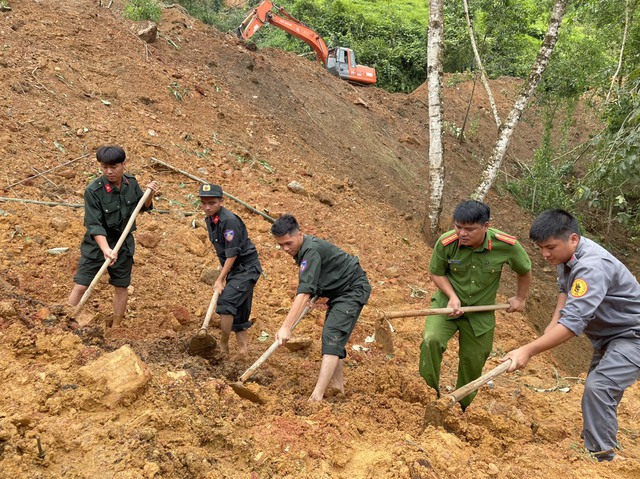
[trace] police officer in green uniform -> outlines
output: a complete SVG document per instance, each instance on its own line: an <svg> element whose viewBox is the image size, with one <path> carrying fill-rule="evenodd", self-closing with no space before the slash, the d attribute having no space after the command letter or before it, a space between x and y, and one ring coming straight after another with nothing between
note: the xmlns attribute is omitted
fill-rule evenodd
<svg viewBox="0 0 640 479"><path fill-rule="evenodd" d="M281 248L295 259L299 273L299 282L296 296L288 314L276 335L277 339L281 345L290 339L292 326L312 297L316 296L328 298L328 307L322 333L322 360L318 380L309 401L321 401L329 384L344 393L343 362L346 355L346 345L358 318L371 293L371 287L357 257L348 254L329 242L310 235L304 235L300 230L297 220L291 214L285 214L276 220L271 230Z"/></svg>
<svg viewBox="0 0 640 479"><path fill-rule="evenodd" d="M84 194L84 223L86 230L81 246L81 255L74 280L75 284L68 300L70 306L77 306L93 279L107 259L112 260L107 270L110 277L110 282L114 287L114 312L112 326L120 326L126 310L135 246L133 234L136 229L135 222L119 251L114 254L113 249L118 241L139 201L144 195L135 177L125 172L126 164L126 153L120 146L100 146L96 152L96 157L103 174L88 185ZM140 211L152 210L152 196L151 194ZM146 186L155 192L159 186L154 180Z"/></svg>
<svg viewBox="0 0 640 479"><path fill-rule="evenodd" d="M222 188L218 185L204 183L200 188L199 193L201 204L206 216L205 220L211 243L214 247L220 263L220 273L213 288L220 293L216 309L221 318L221 351L226 354L229 350L228 345L231 330L235 333L239 356L247 356L247 329L252 326L250 318L254 288L262 272L256 247L249 237L247 229L241 219L223 206L224 201Z"/></svg>
<svg viewBox="0 0 640 479"><path fill-rule="evenodd" d="M610 461L616 458L618 446L616 437L618 429L617 410L625 390L640 378L640 284L626 266L600 245L581 236L578 221L568 212L556 209L543 211L533 222L529 236L537 244L544 259L557 268L559 292L555 311L543 335L535 340L505 355L502 361L511 360L510 372L526 365L532 356L550 349L583 333L591 340L594 350L592 361L585 383L582 401L583 429L582 435L585 446L599 461Z"/></svg>
<svg viewBox="0 0 640 479"><path fill-rule="evenodd" d="M425 323L420 355L420 373L428 385L436 390L439 398L440 368L443 354L451 337L459 330L459 362L456 389L480 377L485 363L492 349L496 314L492 311L468 313L463 314L460 310L461 306L494 305L503 265L507 264L517 275L517 294L508 299L510 306L508 312L523 311L531 280L531 262L526 252L515 238L489 226L490 212L489 206L479 201L469 200L459 204L453 213L454 229L441 236L434 248L430 263L431 279L438 288L432 300L431 309L446 307L455 310L449 315L428 316ZM475 396L475 391L459 401L464 411Z"/></svg>

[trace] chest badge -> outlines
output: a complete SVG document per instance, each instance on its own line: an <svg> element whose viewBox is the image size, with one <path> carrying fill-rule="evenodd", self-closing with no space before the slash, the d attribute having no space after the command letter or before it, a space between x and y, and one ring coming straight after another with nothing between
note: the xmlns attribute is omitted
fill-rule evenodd
<svg viewBox="0 0 640 479"><path fill-rule="evenodd" d="M301 273L305 271L307 268L308 264L306 259L304 259L300 264L299 268L299 272Z"/></svg>
<svg viewBox="0 0 640 479"><path fill-rule="evenodd" d="M585 280L579 278L574 280L571 289L571 296L578 298L583 296L587 293L588 289L588 285Z"/></svg>
<svg viewBox="0 0 640 479"><path fill-rule="evenodd" d="M225 230L223 234L224 237L227 242L231 242L234 238L235 235L234 230L228 229L229 230Z"/></svg>

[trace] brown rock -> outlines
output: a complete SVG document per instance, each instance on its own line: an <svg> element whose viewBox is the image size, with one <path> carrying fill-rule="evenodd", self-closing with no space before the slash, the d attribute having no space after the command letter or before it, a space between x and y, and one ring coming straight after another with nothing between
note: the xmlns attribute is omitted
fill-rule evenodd
<svg viewBox="0 0 640 479"><path fill-rule="evenodd" d="M3 300L5 301L0 301L0 318L4 318L6 319L13 318L19 316L12 302L7 300Z"/></svg>
<svg viewBox="0 0 640 479"><path fill-rule="evenodd" d="M174 317L179 323L181 325L186 325L190 323L190 316L189 312L186 307L181 305L177 305L172 308L172 313Z"/></svg>
<svg viewBox="0 0 640 479"><path fill-rule="evenodd" d="M189 232L189 233L182 236L181 239L182 244L186 247L187 251L201 257L207 255L207 250L206 246L193 232Z"/></svg>
<svg viewBox="0 0 640 479"><path fill-rule="evenodd" d="M312 344L312 340L309 338L293 338L285 343L284 346L291 351L296 351L304 349L308 349Z"/></svg>
<svg viewBox="0 0 640 479"><path fill-rule="evenodd" d="M146 232L142 233L139 233L136 237L137 242L141 245L146 248L151 249L155 248L159 243L161 239L161 235L155 232Z"/></svg>
<svg viewBox="0 0 640 479"><path fill-rule="evenodd" d="M157 39L158 32L157 25L151 21L146 24L142 25L142 27L137 33L138 37L142 40L147 43L154 43Z"/></svg>
<svg viewBox="0 0 640 479"><path fill-rule="evenodd" d="M50 219L50 224L53 229L59 232L62 232L68 229L69 225L69 223L66 219L59 217L54 217Z"/></svg>
<svg viewBox="0 0 640 479"><path fill-rule="evenodd" d="M405 143L416 146L421 146L421 142L414 137L409 135L405 135L399 139L399 141Z"/></svg>
<svg viewBox="0 0 640 479"><path fill-rule="evenodd" d="M331 197L330 196L323 193L318 193L314 196L318 199L320 203L330 206L334 206L335 202L335 200Z"/></svg>
<svg viewBox="0 0 640 479"><path fill-rule="evenodd" d="M206 267L202 272L200 277L200 281L201 281L208 285L213 286L215 282L219 276L220 271L216 268L210 267Z"/></svg>

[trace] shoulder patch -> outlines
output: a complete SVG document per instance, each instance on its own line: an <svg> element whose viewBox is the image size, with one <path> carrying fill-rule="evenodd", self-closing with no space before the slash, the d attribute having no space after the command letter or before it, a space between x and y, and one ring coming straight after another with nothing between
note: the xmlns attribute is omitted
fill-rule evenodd
<svg viewBox="0 0 640 479"><path fill-rule="evenodd" d="M573 281L571 289L571 296L578 298L583 296L587 293L588 289L588 285L586 281L582 279L578 278Z"/></svg>
<svg viewBox="0 0 640 479"><path fill-rule="evenodd" d="M452 234L442 239L441 242L444 245L442 246L446 246L452 243L457 240L458 240L458 236L457 233Z"/></svg>
<svg viewBox="0 0 640 479"><path fill-rule="evenodd" d="M495 234L495 238L499 240L508 244L513 245L515 244L517 240L516 237L502 233Z"/></svg>
<svg viewBox="0 0 640 479"><path fill-rule="evenodd" d="M305 271L307 269L308 263L306 259L303 259L300 264L299 267L299 273L301 273Z"/></svg>

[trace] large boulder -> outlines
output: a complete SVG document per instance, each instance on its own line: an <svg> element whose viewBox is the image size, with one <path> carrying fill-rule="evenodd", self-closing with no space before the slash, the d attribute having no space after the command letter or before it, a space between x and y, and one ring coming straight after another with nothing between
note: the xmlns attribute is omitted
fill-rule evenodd
<svg viewBox="0 0 640 479"><path fill-rule="evenodd" d="M148 368L138 357L129 345L125 345L114 352L104 355L93 362L79 369L80 376L89 386L94 385L103 388L105 392L101 402L111 408L124 401L130 402L136 399L151 378L151 374Z"/></svg>

